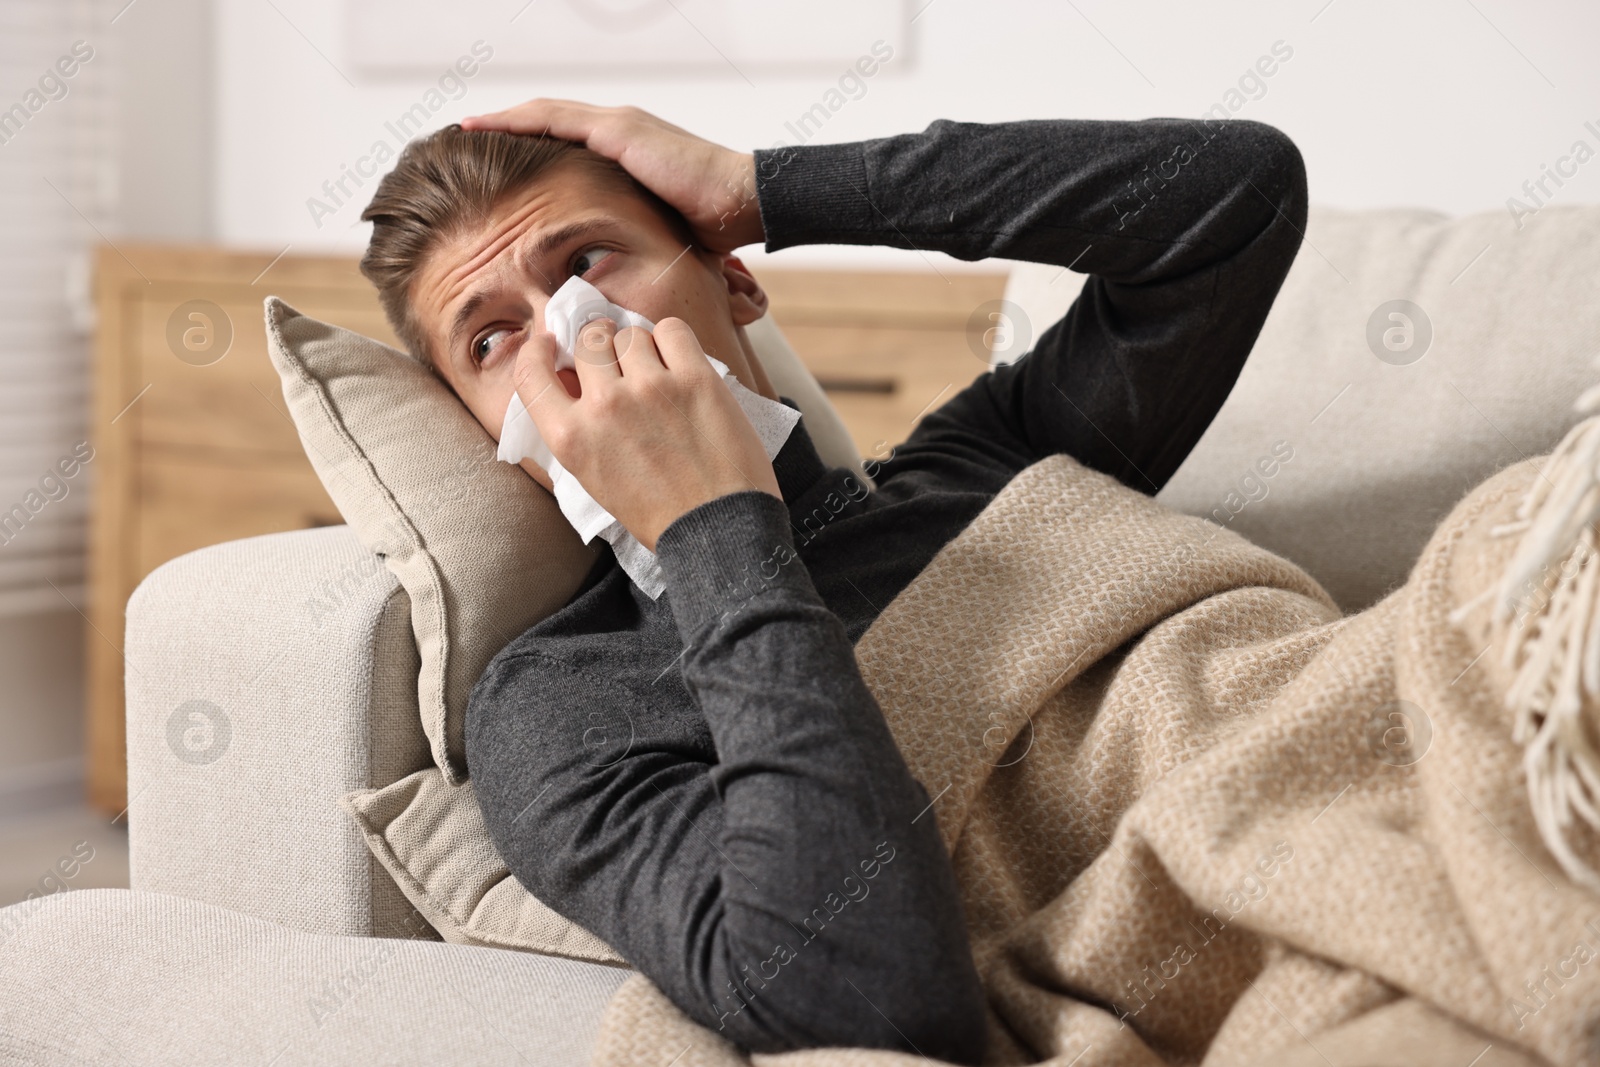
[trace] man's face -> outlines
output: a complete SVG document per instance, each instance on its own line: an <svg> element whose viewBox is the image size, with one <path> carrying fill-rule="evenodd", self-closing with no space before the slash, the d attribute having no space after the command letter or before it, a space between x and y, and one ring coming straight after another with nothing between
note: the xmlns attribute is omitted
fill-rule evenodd
<svg viewBox="0 0 1600 1067"><path fill-rule="evenodd" d="M515 385L514 373L519 347L531 334L546 330L542 311L552 294L573 275L581 276L612 302L656 322L673 315L689 323L704 351L727 365L741 384L770 399L778 399L741 327L766 313L767 296L737 257L687 246L645 200L605 181L581 159L566 159L550 168L528 187L503 199L480 225L441 243L425 260L409 295L414 316L433 347L434 367L497 442ZM557 372L572 397L582 395L575 370ZM549 476L529 459L521 467L548 489Z"/></svg>

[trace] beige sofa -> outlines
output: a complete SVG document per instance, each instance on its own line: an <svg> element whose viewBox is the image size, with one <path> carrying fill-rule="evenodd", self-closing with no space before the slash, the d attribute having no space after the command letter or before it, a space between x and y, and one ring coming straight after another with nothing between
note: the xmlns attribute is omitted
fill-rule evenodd
<svg viewBox="0 0 1600 1067"><path fill-rule="evenodd" d="M234 541L180 557L151 574L128 603L127 676L133 890L79 890L0 910L0 1063L577 1064L586 1061L600 1011L627 970L525 953L439 943L370 854L338 799L352 789L385 785L427 764L414 686L418 660L401 587L343 526ZM1600 376L1600 207L1547 207L1517 231L1504 211L1452 219L1422 209L1350 212L1312 207L1304 244L1249 362L1222 413L1160 498L1181 511L1208 516L1305 565L1348 611L1371 604L1401 580L1435 523L1466 489L1509 462L1550 449L1575 419L1570 403ZM193 698L227 704L232 730L227 773L173 774L172 711ZM1016 264L1008 292L1015 323L1033 338L1066 311L1084 279L1058 268ZM319 626L306 627L305 602L349 573L369 574Z"/></svg>

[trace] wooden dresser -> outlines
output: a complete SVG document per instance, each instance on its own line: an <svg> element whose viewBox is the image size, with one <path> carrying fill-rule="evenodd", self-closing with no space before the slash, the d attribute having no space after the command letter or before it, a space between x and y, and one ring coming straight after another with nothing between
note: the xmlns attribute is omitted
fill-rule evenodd
<svg viewBox="0 0 1600 1067"><path fill-rule="evenodd" d="M271 293L310 315L395 344L371 286L359 275L353 257L300 256L188 247L123 245L99 250L96 267L97 322L91 440L96 449L97 478L90 531L87 710L88 800L110 815L127 805L123 702L123 623L126 600L142 579L165 561L210 544L343 521L306 459L266 350L261 301ZM769 295L774 319L830 395L864 456L877 441L901 442L924 413L941 404L985 369L969 338L968 322L979 305L1001 298L1005 273L920 274L762 269L758 275Z"/></svg>

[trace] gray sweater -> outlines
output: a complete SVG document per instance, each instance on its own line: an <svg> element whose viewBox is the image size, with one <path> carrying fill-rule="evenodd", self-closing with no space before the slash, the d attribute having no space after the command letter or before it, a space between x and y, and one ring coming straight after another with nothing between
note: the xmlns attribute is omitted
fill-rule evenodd
<svg viewBox="0 0 1600 1067"><path fill-rule="evenodd" d="M1156 493L1187 455L1229 393L1300 244L1308 200L1303 162L1291 139L1262 123L1157 118L1135 121L1037 120L981 124L936 120L923 132L850 143L755 151L767 251L808 243L873 244L1058 264L1090 275L1074 307L1017 363L983 374L923 420L905 441L869 465L877 489L821 461L802 420L773 462L783 501L756 490L731 493L681 515L657 540L667 592L652 602L606 552L567 606L511 641L488 666L472 693L466 721L468 765L495 845L518 880L548 905L607 940L693 1018L754 1052L834 1045L894 1048L960 1063L978 1063L992 1025L972 958L951 862L937 834L939 783L913 780L858 669L853 646L882 610L1020 469L1061 451L1141 492Z"/></svg>

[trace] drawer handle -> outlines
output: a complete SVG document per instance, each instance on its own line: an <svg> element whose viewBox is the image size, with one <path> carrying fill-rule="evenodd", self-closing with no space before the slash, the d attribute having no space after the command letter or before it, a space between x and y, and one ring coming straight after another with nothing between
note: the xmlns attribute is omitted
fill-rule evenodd
<svg viewBox="0 0 1600 1067"><path fill-rule="evenodd" d="M886 377L842 377L818 376L816 380L825 392L842 392L888 394L896 391L897 385L895 378Z"/></svg>

